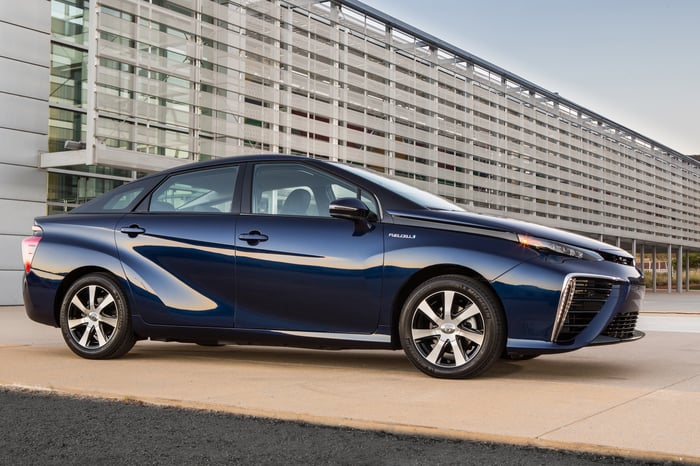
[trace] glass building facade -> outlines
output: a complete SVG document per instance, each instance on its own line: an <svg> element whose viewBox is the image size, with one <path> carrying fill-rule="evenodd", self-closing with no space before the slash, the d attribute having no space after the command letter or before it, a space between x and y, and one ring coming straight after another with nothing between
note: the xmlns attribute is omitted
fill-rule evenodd
<svg viewBox="0 0 700 466"><path fill-rule="evenodd" d="M261 152L285 153L342 161L396 177L481 213L505 215L574 231L620 245L632 251L648 246L690 250L700 249L700 218L695 214L700 201L700 163L653 140L355 0L313 1L291 0L248 1L197 0L52 0L49 153L41 161L49 173L48 204L50 212L64 211L141 174L177 163ZM66 140L79 143L73 156L65 151Z"/></svg>

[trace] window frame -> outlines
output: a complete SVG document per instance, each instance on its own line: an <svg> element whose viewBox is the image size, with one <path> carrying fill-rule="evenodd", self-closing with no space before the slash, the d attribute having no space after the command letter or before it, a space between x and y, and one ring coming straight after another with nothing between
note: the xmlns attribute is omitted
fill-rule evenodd
<svg viewBox="0 0 700 466"><path fill-rule="evenodd" d="M245 196L243 200L246 213L253 215L275 216L282 217L291 216L317 218L332 218L328 209L331 202L340 198L335 196L335 191L331 188L335 185L359 193L359 199L365 203L377 220L381 218L380 204L375 194L354 181L344 177L336 173L314 165L295 161L282 160L276 161L253 162L249 164L247 180L247 185L244 189ZM319 207L319 199L314 199L318 215L293 215L281 213L255 212L255 195L256 172L259 167L271 167L295 166L300 170L306 170L326 178L331 181L322 187L326 188L325 199L321 199L323 206ZM304 185L291 185L277 189L293 189L302 187ZM313 194L314 198L319 196L313 186L306 186ZM367 205L366 199L371 200L371 205Z"/></svg>
<svg viewBox="0 0 700 466"><path fill-rule="evenodd" d="M164 214L187 215L193 214L196 215L228 215L240 213L240 201L241 177L244 171L240 164L230 164L226 165L201 167L190 170L173 173L161 180L140 203L135 212L154 215ZM157 201L156 197L160 190L164 190L170 188L174 179L216 171L225 171L231 170L235 171L231 177L231 191L230 206L229 210L215 211L180 209L174 206L172 210L151 210L152 204Z"/></svg>

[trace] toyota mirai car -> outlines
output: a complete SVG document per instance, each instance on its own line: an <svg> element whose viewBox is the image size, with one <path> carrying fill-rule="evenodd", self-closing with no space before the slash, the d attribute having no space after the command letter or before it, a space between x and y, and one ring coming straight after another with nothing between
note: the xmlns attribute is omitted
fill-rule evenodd
<svg viewBox="0 0 700 466"><path fill-rule="evenodd" d="M236 344L275 345L338 349L349 348L402 349L416 368L434 377L465 378L484 373L498 358L527 359L542 354L567 352L591 345L632 341L644 336L635 327L644 291L643 278L630 254L616 247L578 235L525 222L470 213L444 199L374 173L344 164L284 155L224 158L167 170L124 185L65 214L36 218L32 236L23 240L24 275L23 292L27 315L34 321L60 328L68 348L80 356L92 359L117 358L127 353L138 340L180 341L207 345Z"/></svg>

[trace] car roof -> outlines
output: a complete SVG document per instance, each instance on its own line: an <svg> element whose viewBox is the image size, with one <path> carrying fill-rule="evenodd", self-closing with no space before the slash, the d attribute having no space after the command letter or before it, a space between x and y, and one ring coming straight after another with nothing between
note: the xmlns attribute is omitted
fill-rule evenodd
<svg viewBox="0 0 700 466"><path fill-rule="evenodd" d="M234 163L258 162L263 161L305 161L323 162L316 159L300 156L280 154L259 154L255 155L250 155L230 156L218 158L206 161L193 162L176 167L164 170L148 176L171 174L194 169L212 167Z"/></svg>

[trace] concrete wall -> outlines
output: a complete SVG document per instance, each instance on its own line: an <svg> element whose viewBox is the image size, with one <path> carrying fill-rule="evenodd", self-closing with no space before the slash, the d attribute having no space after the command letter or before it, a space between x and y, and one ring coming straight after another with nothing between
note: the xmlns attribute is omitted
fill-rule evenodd
<svg viewBox="0 0 700 466"><path fill-rule="evenodd" d="M47 150L48 104L50 49L50 0L28 0L20 2L7 0L0 0L0 7L3 12L0 22L0 113L0 208L0 305L13 305L22 303L21 289L22 265L20 246L22 238L30 235L33 218L46 213L46 173L37 168L39 153Z"/></svg>

